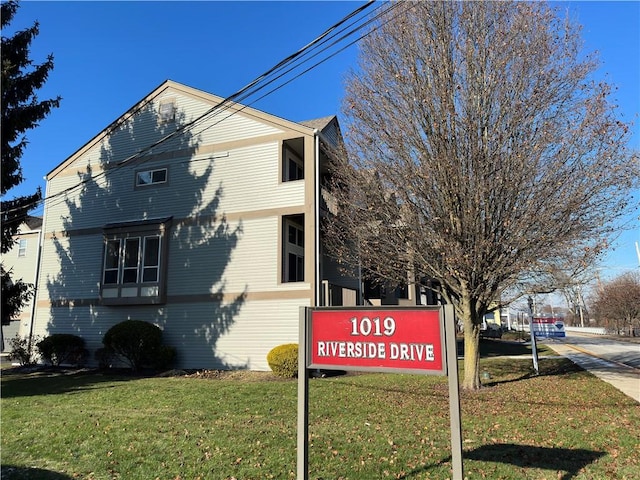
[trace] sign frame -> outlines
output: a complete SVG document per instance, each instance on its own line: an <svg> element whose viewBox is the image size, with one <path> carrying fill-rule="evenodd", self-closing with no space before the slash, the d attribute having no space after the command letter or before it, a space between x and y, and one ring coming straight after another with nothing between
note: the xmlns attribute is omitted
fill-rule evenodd
<svg viewBox="0 0 640 480"><path fill-rule="evenodd" d="M447 371L444 316L442 315L441 308L436 306L368 306L364 307L310 307L306 309L305 328L307 334L303 345L306 347L307 368L312 369L393 373L436 375L443 376L447 375ZM321 362L317 360L318 355L314 355L314 323L320 323L321 320L314 318L314 314L333 314L340 315L348 314L366 318L373 317L372 313L421 314L428 313L435 318L437 331L436 333L438 346L436 353L439 359L440 368L421 368L413 366L405 368L390 366L390 361L384 362L378 361L387 365L360 365L356 359L350 361L348 358L341 364ZM403 316L395 318L394 322L407 323ZM389 344L384 342L360 342L363 343L373 343L387 345ZM380 333L376 339L380 340L386 340ZM398 328L402 325L395 325L394 329ZM435 328L432 324L426 328Z"/></svg>
<svg viewBox="0 0 640 480"><path fill-rule="evenodd" d="M452 474L453 480L463 480L462 440L457 350L455 331L455 313L452 305L445 305L437 308L440 314L440 331L445 341L441 343L444 354L442 358L443 362L444 374L448 377L449 391L449 406L451 438L451 452ZM322 307L300 307L299 349L298 368L298 378L297 441L297 480L308 480L309 440L309 370L313 364L310 360L308 313L310 309L318 310ZM377 307L348 307L344 309L364 312L381 309ZM326 369L339 370L347 370L342 366L333 365ZM420 374L424 372L413 369L407 372L402 369L404 373ZM434 307L417 306L408 308L417 309L425 309ZM399 368L385 371L399 372ZM363 371L360 366L352 370ZM336 307L323 307L326 309L336 309ZM392 310L399 310L402 308L396 307Z"/></svg>

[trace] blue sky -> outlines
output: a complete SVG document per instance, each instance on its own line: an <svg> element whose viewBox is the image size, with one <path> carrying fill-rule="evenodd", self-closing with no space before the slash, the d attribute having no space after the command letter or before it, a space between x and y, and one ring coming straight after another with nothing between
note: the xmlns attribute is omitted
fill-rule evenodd
<svg viewBox="0 0 640 480"><path fill-rule="evenodd" d="M29 144L21 161L27 181L8 193L8 197L32 192L39 185L44 188L44 176L163 81L169 79L224 97L233 93L310 41L364 2L323 1L255 2L85 2L23 1L12 23L3 36L28 26L35 20L40 21L40 34L31 45L31 59L40 64L49 53L53 53L55 67L46 84L38 93L40 99L62 96L62 103L35 129L27 132ZM618 87L616 98L624 121L635 121L631 146L640 149L640 2L597 2L556 2L582 24L586 51L598 50L603 66L597 74ZM339 113L345 73L356 64L357 47L352 46L283 88L251 106L294 122ZM623 233L604 262L603 277L639 267L634 242L640 242L640 222L636 214L631 229ZM33 214L42 214L41 208Z"/></svg>

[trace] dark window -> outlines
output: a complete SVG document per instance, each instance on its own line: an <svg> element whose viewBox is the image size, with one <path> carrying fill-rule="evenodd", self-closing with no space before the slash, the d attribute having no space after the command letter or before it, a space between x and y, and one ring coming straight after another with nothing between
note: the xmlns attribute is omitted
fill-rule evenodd
<svg viewBox="0 0 640 480"><path fill-rule="evenodd" d="M105 240L101 294L103 304L113 305L136 304L156 304L164 302L166 267L163 265L167 262L166 234L171 218L165 219L149 220L108 225L105 229Z"/></svg>
<svg viewBox="0 0 640 480"><path fill-rule="evenodd" d="M304 179L304 138L297 138L295 139L285 140L283 144L283 181L294 181Z"/></svg>
<svg viewBox="0 0 640 480"><path fill-rule="evenodd" d="M106 284L117 284L119 280L119 268L120 246L120 239L115 240L107 240L105 248L104 271L104 278L103 282Z"/></svg>
<svg viewBox="0 0 640 480"><path fill-rule="evenodd" d="M157 237L146 237L145 240L144 254L143 269L143 275L142 282L157 282L159 276L160 254L160 238L156 236Z"/></svg>
<svg viewBox="0 0 640 480"><path fill-rule="evenodd" d="M140 238L129 238L125 240L123 268L123 278L122 283L138 283L139 258Z"/></svg>
<svg viewBox="0 0 640 480"><path fill-rule="evenodd" d="M304 220L304 215L293 215L295 216L283 217L284 235L285 240L283 247L284 249L283 282L300 282L304 281Z"/></svg>
<svg viewBox="0 0 640 480"><path fill-rule="evenodd" d="M176 109L174 101L165 101L160 104L159 109L159 117L160 123L169 123L175 121L175 117Z"/></svg>
<svg viewBox="0 0 640 480"><path fill-rule="evenodd" d="M162 168L153 170L140 171L136 173L136 186L140 187L145 186L163 183L167 182L167 168Z"/></svg>

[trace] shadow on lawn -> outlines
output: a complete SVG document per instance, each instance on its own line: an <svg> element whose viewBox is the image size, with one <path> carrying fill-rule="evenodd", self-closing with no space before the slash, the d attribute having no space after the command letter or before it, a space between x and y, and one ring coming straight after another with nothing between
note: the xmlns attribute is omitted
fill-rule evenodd
<svg viewBox="0 0 640 480"><path fill-rule="evenodd" d="M552 470L559 472L566 472L563 476L557 476L558 480L569 480L577 476L581 470L606 454L602 452L580 449L540 447L516 444L494 444L482 446L470 451L463 452L463 462L469 460L500 463L513 465L522 468L530 468ZM423 466L397 478L407 480L416 477L425 472L434 468L451 462L450 456L434 464Z"/></svg>
<svg viewBox="0 0 640 480"><path fill-rule="evenodd" d="M97 371L90 371L82 370L70 373L66 371L51 369L29 372L22 369L4 370L2 374L2 383L1 398L11 398L70 393L100 388L114 388L113 383L137 379L142 377L133 375L102 374ZM102 385L108 383L111 385Z"/></svg>
<svg viewBox="0 0 640 480"><path fill-rule="evenodd" d="M514 340L510 340L487 338L481 338L479 346L481 358L489 358L505 356L531 356L532 352L531 343ZM464 355L464 338L458 337L456 342L457 346L457 354L459 357ZM537 349L540 350L540 344Z"/></svg>
<svg viewBox="0 0 640 480"><path fill-rule="evenodd" d="M559 357L556 359L541 359L539 362L539 374L535 373L532 365L527 365L525 369L522 365L515 365L509 362L493 362L492 364L483 366L482 370L490 372L492 378L508 377L510 374L519 373L518 377L504 379L483 381L483 386L488 387L525 380L530 378L550 376L556 376L575 375L581 373L587 374L587 372L581 367L567 359Z"/></svg>
<svg viewBox="0 0 640 480"><path fill-rule="evenodd" d="M67 480L73 478L67 475L37 468L21 467L6 465L0 467L0 475L3 480L25 480L29 479L38 480Z"/></svg>
<svg viewBox="0 0 640 480"><path fill-rule="evenodd" d="M568 480L577 476L580 470L606 454L603 452L581 449L540 447L515 444L494 444L492 445L484 445L473 450L463 453L463 458L469 460L496 462L509 464L524 468L534 468L566 472L562 477L558 476L558 480Z"/></svg>

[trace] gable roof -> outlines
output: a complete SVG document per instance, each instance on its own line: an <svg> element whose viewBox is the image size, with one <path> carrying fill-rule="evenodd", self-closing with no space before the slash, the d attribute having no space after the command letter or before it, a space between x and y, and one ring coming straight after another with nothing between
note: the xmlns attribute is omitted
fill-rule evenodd
<svg viewBox="0 0 640 480"><path fill-rule="evenodd" d="M223 102L227 102L224 108L234 111L238 115L250 116L259 120L281 128L298 131L304 135L313 135L315 127L290 121L276 116L220 97L171 80L166 80L105 128L66 159L49 172L45 177L47 181L54 177L61 171L109 135L114 128L133 117L139 111L142 106L146 105L162 94L168 91L174 91L211 105L213 107L218 106ZM329 119L334 117L324 117Z"/></svg>
<svg viewBox="0 0 640 480"><path fill-rule="evenodd" d="M43 219L42 217L32 216L27 216L24 223L27 225L30 230L36 230L42 227Z"/></svg>
<svg viewBox="0 0 640 480"><path fill-rule="evenodd" d="M316 129L322 132L336 117L335 115L331 115L325 117L303 121L299 123L310 128Z"/></svg>

